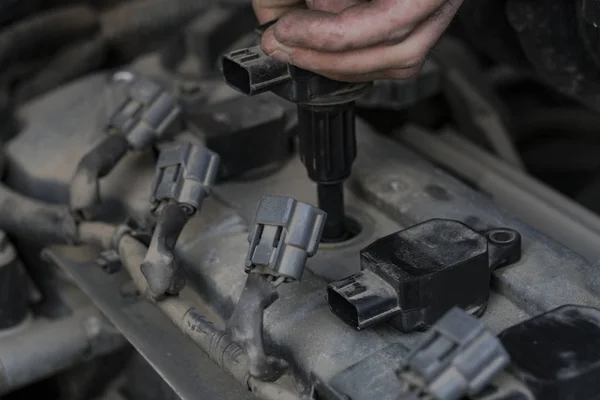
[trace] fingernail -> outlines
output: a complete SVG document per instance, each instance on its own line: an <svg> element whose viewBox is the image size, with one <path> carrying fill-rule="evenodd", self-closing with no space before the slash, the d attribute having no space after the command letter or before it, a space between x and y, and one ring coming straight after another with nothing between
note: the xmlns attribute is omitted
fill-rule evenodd
<svg viewBox="0 0 600 400"><path fill-rule="evenodd" d="M275 58L274 59L285 63L289 63L291 62L290 55L287 53L281 50L276 50L270 54L268 55L273 58Z"/></svg>
<svg viewBox="0 0 600 400"><path fill-rule="evenodd" d="M288 63L290 62L290 56L292 49L279 42L275 37L272 26L264 32L261 44L264 52L268 55L277 60Z"/></svg>

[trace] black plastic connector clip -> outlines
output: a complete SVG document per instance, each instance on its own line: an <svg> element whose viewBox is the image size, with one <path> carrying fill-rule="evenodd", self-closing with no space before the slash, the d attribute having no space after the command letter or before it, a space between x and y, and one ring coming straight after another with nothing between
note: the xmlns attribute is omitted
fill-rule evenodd
<svg viewBox="0 0 600 400"><path fill-rule="evenodd" d="M264 53L259 45L254 47L237 50L224 55L221 61L224 79L230 86L246 95L254 95L270 91L285 99L294 103L305 103L318 104L322 101L328 104L338 104L352 101L361 95L369 88L371 84L361 83L350 83L332 80L312 72L275 60Z"/></svg>
<svg viewBox="0 0 600 400"><path fill-rule="evenodd" d="M288 64L277 61L265 54L259 46L237 50L223 56L222 63L222 67L225 79L227 83L244 94L252 96L258 94L271 90L291 80L291 75Z"/></svg>
<svg viewBox="0 0 600 400"><path fill-rule="evenodd" d="M168 134L175 133L181 129L182 122L181 117L181 109L173 95L162 89L159 85L148 79L136 78L131 83L128 89L128 96L118 109L109 122L108 130L125 136L131 148L138 150L145 148L152 143Z"/></svg>
<svg viewBox="0 0 600 400"><path fill-rule="evenodd" d="M361 272L328 285L328 299L331 310L345 322L359 330L386 321L401 331L406 332L427 328L454 306L460 307L475 315L481 315L485 310L490 291L491 272L498 266L519 261L521 253L521 238L516 231L508 229L495 229L482 233L477 232L460 222L451 220L433 219L382 238L372 243L361 251Z"/></svg>
<svg viewBox="0 0 600 400"><path fill-rule="evenodd" d="M398 374L403 382L407 393L417 394L417 398L429 398L439 400L455 400L462 399L464 395L475 395L482 391L510 362L509 356L498 338L486 329L485 324L458 308L453 308L438 321L406 359Z"/></svg>
<svg viewBox="0 0 600 400"><path fill-rule="evenodd" d="M188 112L187 121L190 131L197 133L202 136L205 146L219 154L221 161L221 166L218 178L222 180L236 178L248 177L258 173L267 173L284 165L285 161L293 154L293 145L292 136L296 131L292 116L288 115L285 105L289 107L284 101L273 96L253 98L241 96L230 100L213 105L198 107Z"/></svg>
<svg viewBox="0 0 600 400"><path fill-rule="evenodd" d="M596 308L576 305L565 305L520 323L507 329L498 336L512 359L511 371L529 387L535 399L554 400L596 400L600 391L600 310Z"/></svg>
<svg viewBox="0 0 600 400"><path fill-rule="evenodd" d="M156 207L161 201L172 201L184 208L190 216L201 208L203 202L216 178L219 169L220 159L219 155L204 147L198 147L188 141L163 147L156 168L156 175L151 200L152 204Z"/></svg>
<svg viewBox="0 0 600 400"><path fill-rule="evenodd" d="M315 207L288 197L266 196L260 201L254 220L254 227L248 238L250 244L246 259L246 271L265 275L269 275L291 281L301 279L307 259L316 253L324 227L326 218L326 213Z"/></svg>

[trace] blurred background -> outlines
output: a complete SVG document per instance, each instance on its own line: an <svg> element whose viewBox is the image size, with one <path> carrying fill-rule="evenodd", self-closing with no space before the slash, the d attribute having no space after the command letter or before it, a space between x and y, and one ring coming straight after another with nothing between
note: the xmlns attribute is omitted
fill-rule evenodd
<svg viewBox="0 0 600 400"><path fill-rule="evenodd" d="M433 79L441 68L458 70L482 99L486 99L488 110L501 120L505 128L499 135L510 135L502 139L510 142L518 154L519 164L529 172L594 211L600 210L600 159L600 137L597 132L600 107L600 42L596 19L599 15L597 0L549 1L511 0L466 0L450 30L434 51L435 68L427 68L418 83L408 81L403 87L412 86L412 91L402 88L403 84L388 84L396 93L393 100L377 98L363 101L362 115L384 133L391 134L406 121L413 121L433 129L453 123L470 139L491 150L497 147L473 120L473 111L465 108L463 88ZM19 130L11 113L20 105L57 87L94 71L116 68L149 54L158 54L162 67L187 80L218 78L217 56L236 43L250 43L255 39L251 32L256 23L248 0L146 0L128 1L106 0L0 0L0 106L1 136L5 141ZM503 154L515 161L514 150L510 155Z"/></svg>

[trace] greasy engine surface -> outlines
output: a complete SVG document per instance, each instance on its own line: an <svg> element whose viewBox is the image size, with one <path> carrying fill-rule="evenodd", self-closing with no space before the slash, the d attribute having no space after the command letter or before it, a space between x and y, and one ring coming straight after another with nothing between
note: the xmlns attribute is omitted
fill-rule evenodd
<svg viewBox="0 0 600 400"><path fill-rule="evenodd" d="M264 334L266 345L271 353L284 356L292 367L291 372L301 392L308 393L315 382L327 382L347 368L375 353L393 351L405 356L422 334L404 334L386 325L358 332L346 325L328 309L325 285L360 271L359 251L375 240L409 226L434 218L458 220L478 230L500 227L512 228L522 234L522 261L494 271L492 283L493 290L482 319L495 334L530 317L566 304L599 306L599 296L585 284L593 280L594 271L584 259L499 209L492 201L400 144L376 134L368 125L359 121L357 130L359 155L347 187L348 213L360 226L360 232L347 242L321 245L317 255L309 260L302 282L280 286L280 299L264 312ZM188 223L178 241L176 254L188 273L188 290L196 289L202 305L224 322L230 316L241 293L247 275L244 270L248 231L258 202L265 195L289 196L315 204L315 190L299 160L292 156L275 171L261 177L218 184L201 212ZM104 134L104 119L111 104L106 101L117 86L106 74L81 79L23 108L21 117L28 122L23 132L8 144L7 181L24 193L49 202L64 202L68 199L67 187L78 161ZM155 158L152 151L128 155L101 184L104 213L109 221L125 214L135 218L146 214ZM373 384L381 389L381 398L393 398L399 384L388 363L380 363L365 374L353 398L370 398ZM47 150L32 157L33 142ZM464 290L467 281L456 287L445 287L447 291ZM187 360L186 354L172 354L173 359ZM164 341L182 341L184 337L164 337ZM128 331L128 339L145 333ZM68 152L48 151L69 148ZM93 254L83 257L93 261Z"/></svg>
<svg viewBox="0 0 600 400"><path fill-rule="evenodd" d="M600 222L596 215L528 175L525 168L547 166L545 157L522 159L512 138L489 80L504 90L512 84L480 73L459 40L445 40L417 78L400 82L384 81L362 86L330 81L270 60L258 48L248 9L213 7L194 19L166 49L135 59L133 63L93 72L24 102L14 111L19 131L4 144L3 181L0 192L0 280L8 290L0 291L0 393L25 398L21 388L57 385L55 399L169 400L173 399L460 400L597 399L600 379L600 274L598 270ZM327 217L345 228L343 235L327 236ZM572 175L595 163L582 156ZM172 20L189 20L179 9ZM216 67L223 52L227 54L221 69ZM460 18L478 10L467 6Z"/></svg>

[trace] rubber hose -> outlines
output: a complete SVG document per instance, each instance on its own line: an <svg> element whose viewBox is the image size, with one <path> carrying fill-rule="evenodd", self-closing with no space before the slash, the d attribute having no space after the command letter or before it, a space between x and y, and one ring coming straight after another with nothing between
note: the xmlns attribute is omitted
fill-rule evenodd
<svg viewBox="0 0 600 400"><path fill-rule="evenodd" d="M519 144L543 137L553 136L568 137L583 139L594 141L600 141L600 134L597 129L600 125L600 116L597 112L581 108L560 108L556 109L544 109L540 111L530 113L515 120L515 137Z"/></svg>
<svg viewBox="0 0 600 400"><path fill-rule="evenodd" d="M69 187L70 195L70 205L72 210L85 212L90 208L100 203L100 185L99 180L110 172L123 157L129 149L129 144L127 140L124 136L116 134L109 135L84 156L79 163Z"/></svg>
<svg viewBox="0 0 600 400"><path fill-rule="evenodd" d="M71 45L60 51L34 76L24 82L19 86L15 95L17 103L21 103L52 89L95 70L99 68L104 64L107 51L106 42L102 36L97 37Z"/></svg>
<svg viewBox="0 0 600 400"><path fill-rule="evenodd" d="M48 204L27 197L13 191L5 185L0 184L0 229L12 235L42 244L73 244L77 242L77 226L67 207L59 205Z"/></svg>
<svg viewBox="0 0 600 400"><path fill-rule="evenodd" d="M584 0L577 0L575 4L577 16L577 26L580 38L586 51L590 56L595 64L596 68L600 68L600 33L596 27L586 20L584 13Z"/></svg>
<svg viewBox="0 0 600 400"><path fill-rule="evenodd" d="M101 313L93 308L87 308L63 318L52 319L36 318L19 332L0 337L0 393L1 397L17 389L52 376L71 367L75 367L98 356L108 354L125 346L126 342L124 338L114 333L110 333L103 328L96 328L103 317ZM30 397L26 396L16 398L26 398Z"/></svg>
<svg viewBox="0 0 600 400"><path fill-rule="evenodd" d="M131 59L137 55L156 46L156 41L161 39L166 34L179 28L209 7L212 2L195 0L147 0L143 1L134 1L115 7L101 15L103 35L109 42L112 48L124 59Z"/></svg>
<svg viewBox="0 0 600 400"><path fill-rule="evenodd" d="M114 225L101 222L91 222L83 221L78 226L78 240L82 243L94 245L104 249L111 249L114 243L115 238L119 231L119 227Z"/></svg>
<svg viewBox="0 0 600 400"><path fill-rule="evenodd" d="M6 65L23 58L38 57L41 48L46 54L56 48L62 47L66 42L70 42L74 38L80 38L92 35L99 29L99 20L91 8L83 6L73 6L37 14L33 17L19 22L9 26L0 32L0 70L4 69Z"/></svg>
<svg viewBox="0 0 600 400"><path fill-rule="evenodd" d="M41 0L2 0L0 3L0 27L4 26L24 18L29 15L35 12L35 10L39 8Z"/></svg>

